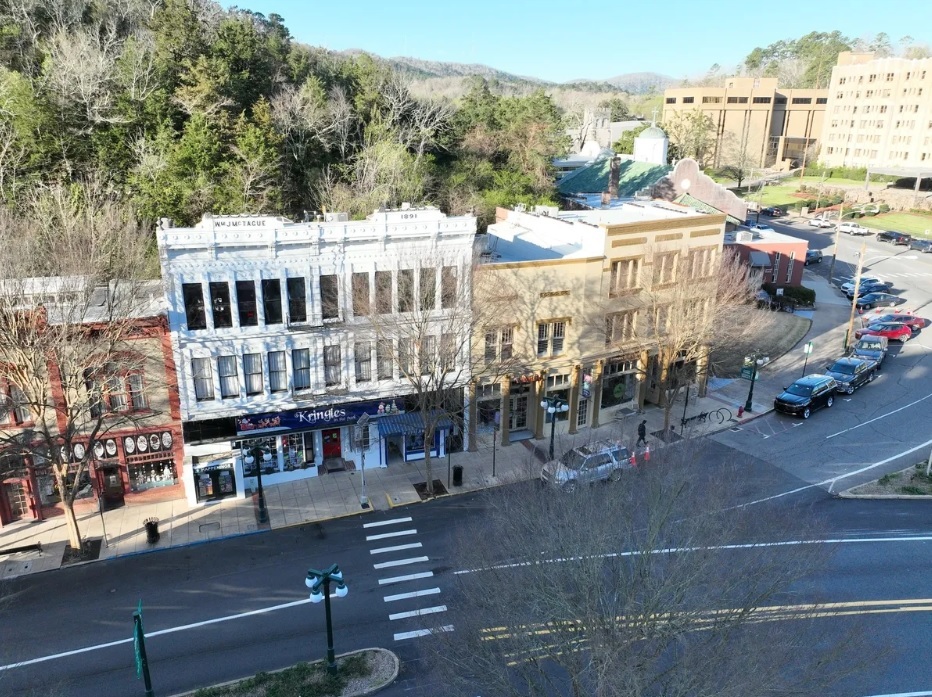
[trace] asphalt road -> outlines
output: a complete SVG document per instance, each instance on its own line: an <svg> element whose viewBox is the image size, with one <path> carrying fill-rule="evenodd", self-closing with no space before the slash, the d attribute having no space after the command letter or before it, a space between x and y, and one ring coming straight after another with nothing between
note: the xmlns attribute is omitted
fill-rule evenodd
<svg viewBox="0 0 932 697"><path fill-rule="evenodd" d="M332 602L337 652L376 645L394 649L405 661L401 679L385 695L442 694L422 680L419 630L445 625L446 607L455 608L456 599L449 591L452 572L458 568L448 531L483 512L481 495L464 495L395 511L98 563L20 579L3 588L1 665L50 657L54 658L0 671L0 693L13 695L48 694L56 690L65 695L132 695L143 689L135 677L130 618L140 599L143 603L151 668L157 694L165 695L322 656L325 651L323 608L308 603L303 581L308 565L320 568L337 561L344 571L351 593ZM926 599L930 564L928 544L911 538L928 532L928 509L909 502L853 502L834 499L812 487L767 505L805 505L826 521L826 538L858 541L840 543L826 575L797 590L798 603L817 598L857 603L856 615L863 615L862 601ZM909 611L870 615L871 627L894 652L881 669L858 677L842 695L882 694L932 687L926 676L917 674L914 657L932 651L932 633L926 631L932 599ZM746 476L743 501L800 489L803 482L764 461L713 443L712 450L698 465L713 477L719 462L740 461ZM57 655L110 643L121 643L62 656Z"/></svg>

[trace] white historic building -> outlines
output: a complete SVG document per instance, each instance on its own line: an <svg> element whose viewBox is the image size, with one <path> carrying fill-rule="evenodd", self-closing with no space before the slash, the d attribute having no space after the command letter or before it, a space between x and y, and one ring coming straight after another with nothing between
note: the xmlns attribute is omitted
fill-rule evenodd
<svg viewBox="0 0 932 697"><path fill-rule="evenodd" d="M418 208L405 205L399 210L377 210L364 221L348 221L344 214L329 214L325 220L296 223L280 217L206 216L192 228L175 228L163 220L157 236L176 363L185 445L183 480L191 503L244 494L261 465L264 483L279 483L349 466L383 466L424 457L425 447L442 457L450 444L451 424L440 428L433 444L425 445L417 430L410 383L400 376L396 352L372 337L370 307L400 321L429 302L440 319L448 311L448 297L468 298L476 222L473 216L449 217L433 207ZM469 336L458 338L458 345L468 346Z"/></svg>

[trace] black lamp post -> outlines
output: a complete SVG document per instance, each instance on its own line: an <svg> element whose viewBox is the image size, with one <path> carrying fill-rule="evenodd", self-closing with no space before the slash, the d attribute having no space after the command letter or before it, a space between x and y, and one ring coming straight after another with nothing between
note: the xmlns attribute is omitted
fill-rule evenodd
<svg viewBox="0 0 932 697"><path fill-rule="evenodd" d="M308 569L305 583L307 587L311 589L310 601L317 604L323 600L325 604L325 614L327 637L327 671L331 674L336 674L337 670L334 651L330 599L330 584L332 580L336 585L335 593L337 597L345 597L348 593L348 588L343 579L342 573L338 565L334 564L326 570Z"/></svg>
<svg viewBox="0 0 932 697"><path fill-rule="evenodd" d="M551 418L551 434L549 450L549 459L553 461L554 457L555 428L556 418L556 413L564 413L569 410L569 406L566 401L558 397L543 397L540 403L541 408L545 409Z"/></svg>
<svg viewBox="0 0 932 697"><path fill-rule="evenodd" d="M751 377L748 397L744 409L747 412L753 412L753 407L752 403L753 397L753 392L758 370L758 368L764 364L761 354L758 352L754 352L748 359L751 366Z"/></svg>
<svg viewBox="0 0 932 697"><path fill-rule="evenodd" d="M257 470L258 517L259 524L263 524L268 522L268 515L262 481L262 465L267 454L261 447L257 445L248 451L249 456L255 462Z"/></svg>

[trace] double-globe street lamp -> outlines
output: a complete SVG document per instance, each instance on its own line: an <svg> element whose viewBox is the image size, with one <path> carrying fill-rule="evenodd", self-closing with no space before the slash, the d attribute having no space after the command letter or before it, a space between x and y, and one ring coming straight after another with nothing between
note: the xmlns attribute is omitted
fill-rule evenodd
<svg viewBox="0 0 932 697"><path fill-rule="evenodd" d="M753 391L759 368L765 364L765 362L762 352L756 351L745 359L745 366L749 366L751 370L749 393L744 408L745 412L753 412Z"/></svg>
<svg viewBox="0 0 932 697"><path fill-rule="evenodd" d="M334 651L330 599L330 587L331 581L335 583L335 595L342 598L348 594L348 588L344 581L342 573L338 565L334 564L324 570L309 569L305 582L307 587L311 589L310 601L316 604L323 600L325 604L325 615L327 638L327 671L331 674L337 674L337 668Z"/></svg>
<svg viewBox="0 0 932 697"><path fill-rule="evenodd" d="M272 458L271 454L258 445L248 450L244 458L244 463L251 466L255 463L257 470L258 519L259 524L263 524L268 522L268 515L262 481L262 468L264 464L270 462Z"/></svg>
<svg viewBox="0 0 932 697"><path fill-rule="evenodd" d="M549 449L549 459L554 460L555 426L557 418L557 413L564 413L569 410L569 406L566 401L558 397L543 397L540 403L541 408L545 409L550 416L551 420L551 435Z"/></svg>

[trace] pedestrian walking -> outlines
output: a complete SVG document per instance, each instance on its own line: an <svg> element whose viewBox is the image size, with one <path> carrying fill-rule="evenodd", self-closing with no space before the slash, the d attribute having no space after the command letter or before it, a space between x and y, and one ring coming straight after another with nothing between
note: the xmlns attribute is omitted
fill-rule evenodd
<svg viewBox="0 0 932 697"><path fill-rule="evenodd" d="M636 447L641 445L642 443L646 446L647 445L646 438L646 420L642 420L642 422L637 426L638 439L636 443Z"/></svg>

